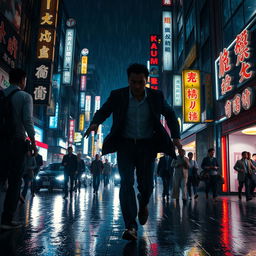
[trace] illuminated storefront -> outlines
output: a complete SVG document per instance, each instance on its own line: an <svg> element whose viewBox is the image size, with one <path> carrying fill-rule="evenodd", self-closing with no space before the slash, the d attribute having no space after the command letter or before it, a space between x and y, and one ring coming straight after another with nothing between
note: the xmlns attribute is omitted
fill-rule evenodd
<svg viewBox="0 0 256 256"><path fill-rule="evenodd" d="M222 173L226 182L223 186L223 192L238 192L237 172L233 168L237 160L241 158L241 151L247 151L251 153L256 153L256 120L255 93L255 66L253 65L256 54L256 50L254 46L256 41L255 31L251 25L250 25L238 34L232 44L222 50L219 57L215 63L215 85L218 108L218 115L221 145L222 165Z"/></svg>

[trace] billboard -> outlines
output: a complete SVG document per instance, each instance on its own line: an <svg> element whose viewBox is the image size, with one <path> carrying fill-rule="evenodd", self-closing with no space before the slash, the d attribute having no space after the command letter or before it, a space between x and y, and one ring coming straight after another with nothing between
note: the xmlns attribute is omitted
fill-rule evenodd
<svg viewBox="0 0 256 256"><path fill-rule="evenodd" d="M200 71L198 70L183 70L182 74L183 96L183 119L185 123L197 123L201 122L201 90Z"/></svg>
<svg viewBox="0 0 256 256"><path fill-rule="evenodd" d="M90 121L90 117L91 105L91 95L86 95L85 106L85 121L88 122Z"/></svg>
<svg viewBox="0 0 256 256"><path fill-rule="evenodd" d="M87 79L86 75L82 75L81 77L80 84L80 90L82 91L86 91L86 87Z"/></svg>
<svg viewBox="0 0 256 256"><path fill-rule="evenodd" d="M55 115L54 116L50 116L49 119L49 128L54 129L56 129L58 127L58 123L59 109L59 105L60 104L56 103Z"/></svg>
<svg viewBox="0 0 256 256"><path fill-rule="evenodd" d="M84 131L84 126L85 118L85 114L80 114L79 119L79 131Z"/></svg>
<svg viewBox="0 0 256 256"><path fill-rule="evenodd" d="M80 111L82 111L83 112L85 108L85 100L86 102L85 96L85 92L80 92Z"/></svg>
<svg viewBox="0 0 256 256"><path fill-rule="evenodd" d="M75 29L73 28L67 28L66 33L65 44L64 55L63 74L63 84L67 85L71 85L72 80L73 68L74 49L74 45L75 45L74 41L75 37Z"/></svg>
<svg viewBox="0 0 256 256"><path fill-rule="evenodd" d="M170 12L164 11L162 16L163 38L163 70L166 71L170 71L173 69L172 64L172 13Z"/></svg>

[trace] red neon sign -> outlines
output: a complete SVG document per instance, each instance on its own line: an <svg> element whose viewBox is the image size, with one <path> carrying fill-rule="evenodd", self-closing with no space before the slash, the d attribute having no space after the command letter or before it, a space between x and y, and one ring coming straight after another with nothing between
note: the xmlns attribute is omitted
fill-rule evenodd
<svg viewBox="0 0 256 256"><path fill-rule="evenodd" d="M151 88L157 90L159 87L159 39L157 35L151 35L150 38L150 75L150 80Z"/></svg>
<svg viewBox="0 0 256 256"><path fill-rule="evenodd" d="M75 120L73 119L69 121L69 143L71 143L71 145L74 141L75 127Z"/></svg>

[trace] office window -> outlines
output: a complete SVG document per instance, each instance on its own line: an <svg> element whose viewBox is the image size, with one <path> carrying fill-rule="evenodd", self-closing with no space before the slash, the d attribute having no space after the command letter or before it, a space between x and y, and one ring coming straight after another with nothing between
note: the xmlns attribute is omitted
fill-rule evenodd
<svg viewBox="0 0 256 256"><path fill-rule="evenodd" d="M225 26L224 31L224 40L223 44L225 48L226 47L234 40L233 35L233 31L232 20Z"/></svg>
<svg viewBox="0 0 256 256"><path fill-rule="evenodd" d="M195 23L194 14L194 10L192 10L189 15L186 23L186 39L188 39L190 35L190 34L192 31Z"/></svg>
<svg viewBox="0 0 256 256"><path fill-rule="evenodd" d="M184 46L184 35L182 32L180 36L178 39L178 44L177 48L178 50L177 54L178 58L179 58L183 50Z"/></svg>
<svg viewBox="0 0 256 256"><path fill-rule="evenodd" d="M244 3L244 9L245 23L248 23L250 19L251 19L254 14L256 14L256 1L254 0L245 0Z"/></svg>
<svg viewBox="0 0 256 256"><path fill-rule="evenodd" d="M234 13L239 5L241 4L242 0L231 0L231 12Z"/></svg>
<svg viewBox="0 0 256 256"><path fill-rule="evenodd" d="M240 33L243 28L245 24L244 23L243 6L241 6L233 17L232 19L233 21L233 35L235 39L236 35Z"/></svg>
<svg viewBox="0 0 256 256"><path fill-rule="evenodd" d="M222 4L223 16L223 22L225 25L231 16L231 13L230 0L222 0Z"/></svg>

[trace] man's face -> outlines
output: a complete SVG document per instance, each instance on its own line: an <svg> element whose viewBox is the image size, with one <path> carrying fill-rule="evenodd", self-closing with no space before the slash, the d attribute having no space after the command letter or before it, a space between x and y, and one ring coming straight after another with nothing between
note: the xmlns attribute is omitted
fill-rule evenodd
<svg viewBox="0 0 256 256"><path fill-rule="evenodd" d="M146 74L140 73L141 74L131 73L128 79L129 85L130 88L133 95L136 96L140 96L144 95L145 86L147 82L147 79L145 75Z"/></svg>
<svg viewBox="0 0 256 256"><path fill-rule="evenodd" d="M68 152L70 155L73 151L73 149L71 148L70 149L69 147Z"/></svg>
<svg viewBox="0 0 256 256"><path fill-rule="evenodd" d="M185 156L185 151L183 150L180 151L180 156L183 157Z"/></svg>
<svg viewBox="0 0 256 256"><path fill-rule="evenodd" d="M242 156L243 160L244 159L248 158L248 154L247 153L243 153Z"/></svg>
<svg viewBox="0 0 256 256"><path fill-rule="evenodd" d="M215 151L213 150L214 151L210 151L209 154L210 157L214 157Z"/></svg>
<svg viewBox="0 0 256 256"><path fill-rule="evenodd" d="M188 156L191 161L193 158L193 154L189 154Z"/></svg>
<svg viewBox="0 0 256 256"><path fill-rule="evenodd" d="M96 160L99 160L99 155L96 155Z"/></svg>
<svg viewBox="0 0 256 256"><path fill-rule="evenodd" d="M255 161L256 161L256 155L253 155L252 159Z"/></svg>

